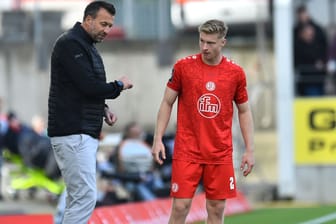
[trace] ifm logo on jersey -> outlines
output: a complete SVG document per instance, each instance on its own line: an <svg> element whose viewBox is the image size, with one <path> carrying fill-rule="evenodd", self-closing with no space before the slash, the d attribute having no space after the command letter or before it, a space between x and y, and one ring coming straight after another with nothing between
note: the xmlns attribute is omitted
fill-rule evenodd
<svg viewBox="0 0 336 224"><path fill-rule="evenodd" d="M205 93L207 94L203 94L199 99L197 105L198 110L201 115L202 116L206 118L212 118L216 117L219 113L221 108L221 104L219 98L215 95L211 93ZM208 81L205 86L208 91L214 91L216 87L215 83L211 81Z"/></svg>

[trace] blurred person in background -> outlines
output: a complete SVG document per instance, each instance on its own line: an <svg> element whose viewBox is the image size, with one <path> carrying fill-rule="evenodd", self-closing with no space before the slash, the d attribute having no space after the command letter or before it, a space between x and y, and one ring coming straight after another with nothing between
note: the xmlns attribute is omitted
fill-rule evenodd
<svg viewBox="0 0 336 224"><path fill-rule="evenodd" d="M328 42L325 32L321 26L312 19L305 5L300 5L296 10L296 22L294 28L294 66L296 73L296 82L295 87L297 95L302 96L320 96L324 94L324 84L326 76L326 65Z"/></svg>
<svg viewBox="0 0 336 224"><path fill-rule="evenodd" d="M0 146L1 144L1 139L2 141L1 137L2 137L4 133L6 133L8 126L7 116L6 114L2 112L3 108L3 101L1 97L0 98Z"/></svg>
<svg viewBox="0 0 336 224"><path fill-rule="evenodd" d="M11 154L21 156L23 165L32 168L39 168L44 170L46 176L52 179L59 179L59 170L56 164L55 158L52 150L49 137L36 132L33 127L26 124L19 119L15 112L10 111L7 116L8 127L3 137L3 147L7 148Z"/></svg>
<svg viewBox="0 0 336 224"><path fill-rule="evenodd" d="M45 120L42 116L38 115L34 115L32 118L31 123L32 129L38 134L42 136L47 136L46 124Z"/></svg>
<svg viewBox="0 0 336 224"><path fill-rule="evenodd" d="M326 50L326 46L322 45L317 39L316 33L316 29L312 25L308 24L304 24L299 27L298 32L298 38L295 43L294 48L294 65L296 72L298 80L299 81L296 86L296 89L299 96L320 96L324 94L324 84L326 76L326 58L327 54Z"/></svg>
<svg viewBox="0 0 336 224"><path fill-rule="evenodd" d="M113 82L106 82L106 75L102 59L94 44L102 41L111 30L114 23L116 11L113 5L104 1L93 1L87 5L84 12L83 21L75 24L73 28L63 34L56 40L51 57L51 79L48 106L48 135L50 136L57 163L63 176L67 191L66 206L62 224L86 224L91 216L96 203L97 194L96 183L96 156L99 138L101 132L103 119L109 125L113 125L117 119L116 115L112 112L105 103L105 99L116 99L122 91L133 87L131 82L125 75Z"/></svg>
<svg viewBox="0 0 336 224"><path fill-rule="evenodd" d="M151 155L151 150L144 140L145 134L142 128L137 122L134 121L127 124L124 129L123 133L122 140L119 144L116 149L116 156L115 161L117 166L117 170L119 173L130 172L134 171L137 172L142 172L142 170L145 172L151 170L153 167L153 159ZM136 148L132 148L133 145Z"/></svg>
<svg viewBox="0 0 336 224"><path fill-rule="evenodd" d="M306 6L305 5L301 5L297 7L296 12L296 21L294 29L294 40L298 39L300 35L299 36L299 32L300 30L302 25L304 25L308 24L314 27L315 31L316 41L326 48L327 48L328 44L328 42L325 30L316 22L313 20Z"/></svg>
<svg viewBox="0 0 336 224"><path fill-rule="evenodd" d="M39 152L43 151L47 151L44 153L46 154L44 162L43 168L45 172L46 176L54 180L59 178L60 176L60 171L58 167L56 162L54 153L51 146L50 139L47 134L46 124L45 120L42 116L38 115L34 115L31 120L31 127L38 139L38 143L36 144L35 149L36 150L35 154L42 154ZM42 156L41 161L43 158Z"/></svg>
<svg viewBox="0 0 336 224"><path fill-rule="evenodd" d="M0 98L0 200L4 199L3 198L2 193L2 164L3 160L2 155L2 151L4 147L4 137L7 132L8 128L8 124L7 117L3 112L2 114L3 101L1 97Z"/></svg>
<svg viewBox="0 0 336 224"><path fill-rule="evenodd" d="M334 34L330 42L330 45L328 49L327 68L327 76L325 84L325 90L327 95L336 95L336 34Z"/></svg>
<svg viewBox="0 0 336 224"><path fill-rule="evenodd" d="M163 182L159 173L155 168L153 158L151 154L151 147L144 141L145 133L140 125L136 122L131 122L126 125L123 136L123 139L118 146L116 152L116 165L118 174L123 175L128 175L139 176L138 181L126 181L125 183L126 189L133 193L133 200L145 201L152 200L156 198L155 191L163 187Z"/></svg>
<svg viewBox="0 0 336 224"><path fill-rule="evenodd" d="M210 20L199 26L199 41L200 53L180 59L174 66L171 77L168 82L158 113L152 149L152 153L156 162L163 164L166 158L164 145L162 139L169 121L174 103L178 97L176 138L174 144L171 185L171 194L173 201L169 223L180 224L184 223L189 212L194 194L200 181L202 181L206 197L206 209L208 214L207 223L220 224L224 223L224 211L226 199L236 197L236 184L232 156L233 151L232 144L232 130L233 102L237 107L240 126L246 149L243 155L240 167L245 177L252 171L254 164L253 122L249 105L245 74L242 68L221 54L226 42L226 36L228 28L224 22L217 20Z"/></svg>
<svg viewBox="0 0 336 224"><path fill-rule="evenodd" d="M8 127L4 137L3 145L10 151L10 153L22 156L24 161L28 161L21 153L29 155L29 151L30 149L29 145L23 142L22 139L25 138L26 134L34 133L32 129L26 124L22 122L14 111L10 111L7 113L7 117ZM24 152L27 148L28 152Z"/></svg>

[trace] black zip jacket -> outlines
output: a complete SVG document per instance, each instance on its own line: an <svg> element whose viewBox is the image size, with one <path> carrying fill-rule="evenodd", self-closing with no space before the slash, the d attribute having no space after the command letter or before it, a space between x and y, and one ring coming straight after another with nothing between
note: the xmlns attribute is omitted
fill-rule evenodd
<svg viewBox="0 0 336 224"><path fill-rule="evenodd" d="M105 99L113 99L119 96L122 89L123 88L117 85L116 81L107 83L105 71L102 59L99 54L94 45L94 41L82 27L78 21L74 27L60 36L55 43L51 58L51 75L48 105L48 134L50 137L77 134L87 134L95 138L99 137L101 131L103 120L105 104Z"/></svg>

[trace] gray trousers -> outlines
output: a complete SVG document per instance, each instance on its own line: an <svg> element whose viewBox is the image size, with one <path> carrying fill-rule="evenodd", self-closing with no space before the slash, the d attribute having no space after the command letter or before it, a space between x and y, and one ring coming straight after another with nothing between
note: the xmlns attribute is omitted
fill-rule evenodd
<svg viewBox="0 0 336 224"><path fill-rule="evenodd" d="M67 193L66 204L62 224L87 224L88 221L95 207L97 197L96 180L96 155L98 147L98 140L88 135L82 134L73 135L58 137L51 137L51 142L57 163L60 169L65 182Z"/></svg>

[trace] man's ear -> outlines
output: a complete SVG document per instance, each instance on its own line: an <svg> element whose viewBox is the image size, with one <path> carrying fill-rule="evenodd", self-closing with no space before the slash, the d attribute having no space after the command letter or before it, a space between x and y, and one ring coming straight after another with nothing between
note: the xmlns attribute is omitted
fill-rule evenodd
<svg viewBox="0 0 336 224"><path fill-rule="evenodd" d="M224 37L222 40L222 46L226 46L225 45L227 41Z"/></svg>
<svg viewBox="0 0 336 224"><path fill-rule="evenodd" d="M91 23L93 19L94 18L90 15L88 15L84 20L83 22L86 23Z"/></svg>

